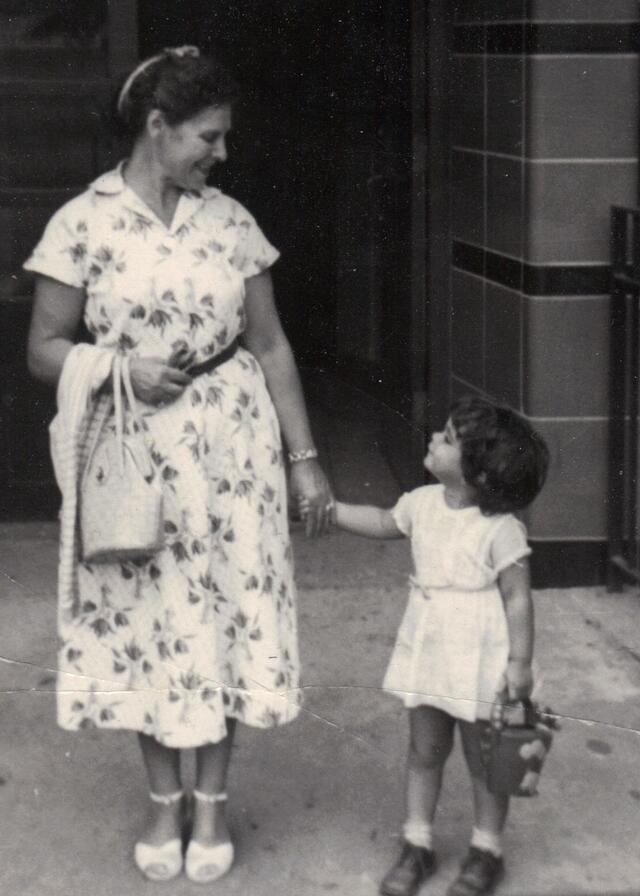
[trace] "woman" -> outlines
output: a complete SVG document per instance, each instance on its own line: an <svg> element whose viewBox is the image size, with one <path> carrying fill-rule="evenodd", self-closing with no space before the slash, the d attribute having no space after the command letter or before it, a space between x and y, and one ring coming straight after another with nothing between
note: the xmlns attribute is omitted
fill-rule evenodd
<svg viewBox="0 0 640 896"><path fill-rule="evenodd" d="M180 873L183 863L180 839L184 805L179 769L179 749L197 748L192 837L184 861L188 877L203 883L224 875L234 860L225 817L225 781L236 720L264 728L294 719L299 710L297 635L280 430L290 453L292 494L312 505L306 528L310 535L325 529L333 498L317 461L296 366L275 309L269 267L279 257L245 208L205 183L213 166L225 160L235 87L221 67L192 48L180 48L149 58L130 75L120 94L117 109L134 142L130 157L57 212L25 267L37 274L28 363L34 376L53 385L72 366L74 336L82 316L96 340L95 350L127 353L134 392L143 405L153 459L163 484L166 547L150 562L76 566L78 597L70 617L60 613L60 667L67 684L58 688L58 723L69 731L92 726L137 730L151 791L150 822L135 851L136 862L148 879L167 880Z"/></svg>

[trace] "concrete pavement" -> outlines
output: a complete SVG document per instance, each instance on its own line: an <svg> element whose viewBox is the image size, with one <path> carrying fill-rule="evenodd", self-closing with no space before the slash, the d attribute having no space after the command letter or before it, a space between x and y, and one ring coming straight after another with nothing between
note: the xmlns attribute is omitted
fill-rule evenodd
<svg viewBox="0 0 640 896"><path fill-rule="evenodd" d="M132 846L145 816L145 782L134 736L124 732L65 733L56 728L54 714L54 587L57 533L55 524L0 525L0 680L2 706L0 732L0 893L10 896L115 896L167 892L180 896L199 893L304 896L374 896L378 881L393 858L402 815L402 774L407 735L404 713L396 700L380 691L380 683L404 602L409 548L405 542L371 542L341 533L310 543L295 533L306 707L300 720L273 733L240 729L230 777L230 816L237 847L237 862L230 876L206 889L180 878L172 884L154 885L141 878L132 861ZM506 837L507 876L498 892L505 895L640 893L640 633L637 621L640 598L635 591L611 596L597 589L536 592L538 658L545 675L544 697L565 720L544 770L539 798L514 801ZM448 766L436 831L441 864L436 877L421 891L426 896L441 896L455 873L470 831L470 792L458 747Z"/></svg>
<svg viewBox="0 0 640 896"><path fill-rule="evenodd" d="M339 532L310 543L293 527L306 707L299 721L272 733L239 729L229 780L229 811L238 859L230 875L209 888L191 884L183 877L165 886L144 881L133 864L132 848L147 811L145 781L135 737L127 732L64 733L54 724L56 525L48 523L0 525L0 896L144 896L156 893L190 896L205 892L222 896L375 896L378 882L395 856L402 817L402 780L407 741L406 719L399 702L379 689L406 597L410 549L405 541L372 542ZM541 698L565 719L542 775L539 797L513 801L505 840L507 873L498 893L507 896L640 894L640 595L636 589L614 596L595 588L536 592L537 656L545 678ZM324 465L342 499L391 504L400 490L377 445L377 409L363 413L364 402L322 388L312 389L313 418ZM458 746L448 766L436 827L440 868L420 896L442 896L456 872L470 834L470 788ZM186 778L192 778L191 757L186 758Z"/></svg>

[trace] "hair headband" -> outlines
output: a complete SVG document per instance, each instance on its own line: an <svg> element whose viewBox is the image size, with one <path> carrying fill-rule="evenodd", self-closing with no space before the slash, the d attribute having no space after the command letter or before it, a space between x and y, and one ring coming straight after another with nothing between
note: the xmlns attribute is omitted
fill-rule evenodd
<svg viewBox="0 0 640 896"><path fill-rule="evenodd" d="M165 48L161 53L149 58L138 65L131 73L126 80L118 96L116 106L117 110L121 115L123 104L127 97L133 83L139 75L152 65L161 60L166 56L175 56L180 58L187 57L192 57L197 58L200 54L198 47L190 45L184 45L184 46L172 48Z"/></svg>

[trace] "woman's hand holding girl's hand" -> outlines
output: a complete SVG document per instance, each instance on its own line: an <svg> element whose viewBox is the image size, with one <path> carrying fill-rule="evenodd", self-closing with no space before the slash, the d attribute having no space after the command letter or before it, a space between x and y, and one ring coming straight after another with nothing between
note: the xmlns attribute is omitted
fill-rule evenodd
<svg viewBox="0 0 640 896"><path fill-rule="evenodd" d="M515 659L509 659L507 667L506 675L508 695L509 699L513 700L526 698L530 696L533 688L533 677L532 666L530 661Z"/></svg>
<svg viewBox="0 0 640 896"><path fill-rule="evenodd" d="M334 503L332 492L327 479L321 467L315 459L304 460L291 464L290 480L291 494L299 509L300 513L306 524L306 536L316 536L327 532L331 526Z"/></svg>
<svg viewBox="0 0 640 896"><path fill-rule="evenodd" d="M178 367L159 358L138 358L132 357L130 363L130 376L134 394L144 403L157 406L173 402L183 393L185 389L192 381L191 377Z"/></svg>

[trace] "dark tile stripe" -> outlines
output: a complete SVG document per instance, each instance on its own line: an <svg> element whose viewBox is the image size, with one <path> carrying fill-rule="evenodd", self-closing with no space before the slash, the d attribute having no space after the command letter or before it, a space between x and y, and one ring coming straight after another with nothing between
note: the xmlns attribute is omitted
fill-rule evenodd
<svg viewBox="0 0 640 896"><path fill-rule="evenodd" d="M488 54L520 54L524 52L526 30L526 26L518 24L510 24L506 25L494 25L487 27L486 45Z"/></svg>
<svg viewBox="0 0 640 896"><path fill-rule="evenodd" d="M522 290L522 279L523 265L521 261L494 253L487 250L485 261L485 276L491 281L515 290Z"/></svg>
<svg viewBox="0 0 640 896"><path fill-rule="evenodd" d="M454 0L453 4L455 22L476 22L507 21L526 18L527 13L525 0Z"/></svg>
<svg viewBox="0 0 640 896"><path fill-rule="evenodd" d="M482 248L459 241L454 241L452 248L452 265L468 273L484 276L484 268L485 252Z"/></svg>
<svg viewBox="0 0 640 896"><path fill-rule="evenodd" d="M640 51L640 23L559 24L530 24L526 26L526 52L531 54L598 53L632 53Z"/></svg>
<svg viewBox="0 0 640 896"><path fill-rule="evenodd" d="M485 30L484 26L467 25L463 26L458 26L454 28L454 53L479 54L483 54L485 49Z"/></svg>
<svg viewBox="0 0 640 896"><path fill-rule="evenodd" d="M538 23L517 24L459 25L454 28L454 52L458 53L489 54L569 54L640 53L640 22L634 23Z"/></svg>
<svg viewBox="0 0 640 896"><path fill-rule="evenodd" d="M610 283L610 267L606 265L567 265L557 266L533 265L475 246L456 240L452 246L452 264L461 270L481 276L493 282L511 289L521 291L528 295L550 296L575 295L603 295L609 293Z"/></svg>
<svg viewBox="0 0 640 896"><path fill-rule="evenodd" d="M546 296L551 295L599 295L608 293L610 286L610 269L608 265L568 266L536 266L524 264L523 290L525 294Z"/></svg>
<svg viewBox="0 0 640 896"><path fill-rule="evenodd" d="M530 562L532 584L533 588L559 588L602 585L607 581L607 542L535 541L531 542L532 553Z"/></svg>

